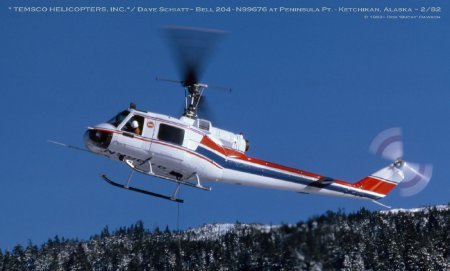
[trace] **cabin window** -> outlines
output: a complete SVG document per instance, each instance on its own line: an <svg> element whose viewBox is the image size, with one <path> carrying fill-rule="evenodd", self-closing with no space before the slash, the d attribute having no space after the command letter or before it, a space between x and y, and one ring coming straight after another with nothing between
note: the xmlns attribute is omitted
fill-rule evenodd
<svg viewBox="0 0 450 271"><path fill-rule="evenodd" d="M164 141L175 144L180 145L184 144L183 143L185 130L172 126L164 124L160 124L159 129L158 135L158 139Z"/></svg>

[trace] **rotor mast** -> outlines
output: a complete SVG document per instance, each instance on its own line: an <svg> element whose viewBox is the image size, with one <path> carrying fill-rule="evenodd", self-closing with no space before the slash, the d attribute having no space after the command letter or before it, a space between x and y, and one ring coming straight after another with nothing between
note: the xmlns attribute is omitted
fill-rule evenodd
<svg viewBox="0 0 450 271"><path fill-rule="evenodd" d="M199 104L203 94L203 92L208 86L208 85L200 83L193 83L195 84L188 85L184 85L186 93L186 97L185 98L186 102L185 109L183 116L193 119L197 118L197 113Z"/></svg>

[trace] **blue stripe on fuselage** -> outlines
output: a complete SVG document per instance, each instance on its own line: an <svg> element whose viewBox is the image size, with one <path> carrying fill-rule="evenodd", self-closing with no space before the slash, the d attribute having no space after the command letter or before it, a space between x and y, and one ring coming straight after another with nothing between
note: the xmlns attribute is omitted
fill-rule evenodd
<svg viewBox="0 0 450 271"><path fill-rule="evenodd" d="M254 166L232 160L228 160L221 156L200 146L197 150L199 154L203 155L219 164L221 166L225 168L257 175L288 181L304 185L308 185L312 183L312 181L303 178L282 173L275 171Z"/></svg>
<svg viewBox="0 0 450 271"><path fill-rule="evenodd" d="M197 149L196 152L204 156L218 164L224 168L261 176L268 177L285 181L301 184L306 186L311 185L314 181L284 173L276 171L270 169L262 168L233 160L228 160L212 151L205 148L200 145ZM329 184L325 184L323 188L326 189L347 194L374 199L378 199L381 198L373 195L344 188L345 187L336 186Z"/></svg>

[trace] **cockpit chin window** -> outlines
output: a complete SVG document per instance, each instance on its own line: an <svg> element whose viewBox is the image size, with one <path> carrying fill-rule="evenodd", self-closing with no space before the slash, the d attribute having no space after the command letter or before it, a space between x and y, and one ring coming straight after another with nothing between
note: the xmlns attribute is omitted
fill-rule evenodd
<svg viewBox="0 0 450 271"><path fill-rule="evenodd" d="M111 124L117 128L124 120L130 113L128 110L125 110L118 114L107 122L107 123Z"/></svg>

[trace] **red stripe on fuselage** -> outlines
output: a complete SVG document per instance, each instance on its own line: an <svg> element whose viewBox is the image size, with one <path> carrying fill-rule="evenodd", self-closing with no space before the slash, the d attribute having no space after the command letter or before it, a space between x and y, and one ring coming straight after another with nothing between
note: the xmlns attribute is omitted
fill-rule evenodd
<svg viewBox="0 0 450 271"><path fill-rule="evenodd" d="M229 149L228 148L224 148L220 146L205 135L202 139L201 144L202 144L220 153L225 156L256 164L261 165L272 168L289 172L309 177L316 178L323 178L324 176L309 172L297 169L266 161L255 158L250 157L238 151Z"/></svg>
<svg viewBox="0 0 450 271"><path fill-rule="evenodd" d="M397 185L389 182L374 178L369 176L351 185L351 186L368 191L374 192L380 194L386 195Z"/></svg>

